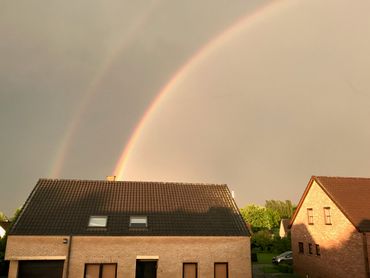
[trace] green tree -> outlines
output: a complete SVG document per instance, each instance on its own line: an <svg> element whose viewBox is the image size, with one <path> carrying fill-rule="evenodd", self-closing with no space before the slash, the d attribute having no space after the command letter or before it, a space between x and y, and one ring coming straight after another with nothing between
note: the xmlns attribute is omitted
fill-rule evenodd
<svg viewBox="0 0 370 278"><path fill-rule="evenodd" d="M265 229L268 230L272 229L274 225L272 216L274 213L270 211L263 207L255 205L247 205L247 206L241 209L241 214L245 221L251 225L253 231L257 231Z"/></svg>
<svg viewBox="0 0 370 278"><path fill-rule="evenodd" d="M4 221L8 219L7 218L3 212L0 212L0 221Z"/></svg>
<svg viewBox="0 0 370 278"><path fill-rule="evenodd" d="M269 220L271 224L271 228L269 229L275 229L280 227L280 223L281 217L278 211L268 208L266 208L266 213L268 216Z"/></svg>
<svg viewBox="0 0 370 278"><path fill-rule="evenodd" d="M280 219L287 218L291 218L293 214L293 207L294 207L291 201L289 200L284 201L278 200L266 200L265 205L266 208L277 212L279 215Z"/></svg>
<svg viewBox="0 0 370 278"><path fill-rule="evenodd" d="M253 234L251 240L251 246L253 251L271 251L273 243L273 240L271 235L269 231L267 230L260 230Z"/></svg>

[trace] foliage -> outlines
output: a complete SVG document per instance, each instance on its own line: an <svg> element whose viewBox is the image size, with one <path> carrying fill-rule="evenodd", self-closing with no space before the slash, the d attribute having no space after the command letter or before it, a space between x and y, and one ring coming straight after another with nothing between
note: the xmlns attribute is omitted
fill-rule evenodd
<svg viewBox="0 0 370 278"><path fill-rule="evenodd" d="M279 254L273 253L257 253L258 263L261 264L271 264L272 260L273 257Z"/></svg>
<svg viewBox="0 0 370 278"><path fill-rule="evenodd" d="M272 238L270 232L267 230L260 230L252 235L251 242L251 244L252 250L270 252L272 249Z"/></svg>
<svg viewBox="0 0 370 278"><path fill-rule="evenodd" d="M4 221L8 219L7 218L3 212L0 212L0 221Z"/></svg>
<svg viewBox="0 0 370 278"><path fill-rule="evenodd" d="M253 231L256 232L265 229L270 230L276 225L278 225L276 212L269 210L266 209L266 208L255 205L248 205L240 210L241 214L245 221L251 225Z"/></svg>
<svg viewBox="0 0 370 278"><path fill-rule="evenodd" d="M291 250L291 238L289 237L282 238L278 237L274 237L272 241L272 251L277 253L279 254L289 250Z"/></svg>
<svg viewBox="0 0 370 278"><path fill-rule="evenodd" d="M252 204L245 207L240 210L243 217L246 222L251 225L253 233L264 229L269 230L274 230L274 233L277 233L279 228L281 219L286 218L292 218L294 206L290 200L283 201L277 200L266 200L265 207Z"/></svg>
<svg viewBox="0 0 370 278"><path fill-rule="evenodd" d="M14 223L15 223L15 222L19 216L21 211L22 207L18 208L17 208L14 213L13 215L10 219L11 222Z"/></svg>
<svg viewBox="0 0 370 278"><path fill-rule="evenodd" d="M269 209L278 213L280 219L287 218L291 218L291 217L293 214L293 207L294 207L291 201L289 200L284 201L276 200L266 200L265 205L266 209Z"/></svg>
<svg viewBox="0 0 370 278"><path fill-rule="evenodd" d="M279 228L281 219L281 217L278 211L274 210L270 208L266 208L266 213L270 222L271 226L270 230L276 228L274 229Z"/></svg>
<svg viewBox="0 0 370 278"><path fill-rule="evenodd" d="M282 218L289 218L292 216L294 207L291 201L267 200L265 206L265 207L251 204L241 209L241 214L244 219L251 227L253 233L251 241L252 249L253 251L272 252L281 253L288 250L291 250L291 244L290 237L286 238L279 238L279 232L280 222Z"/></svg>

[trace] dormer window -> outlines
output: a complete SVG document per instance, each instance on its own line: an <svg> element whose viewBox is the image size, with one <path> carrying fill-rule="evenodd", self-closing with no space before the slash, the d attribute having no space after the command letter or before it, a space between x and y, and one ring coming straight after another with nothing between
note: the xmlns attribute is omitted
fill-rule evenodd
<svg viewBox="0 0 370 278"><path fill-rule="evenodd" d="M130 216L130 223L129 227L136 228L146 228L147 226L147 216Z"/></svg>
<svg viewBox="0 0 370 278"><path fill-rule="evenodd" d="M107 216L91 216L89 220L89 222L88 226L91 227L107 227Z"/></svg>

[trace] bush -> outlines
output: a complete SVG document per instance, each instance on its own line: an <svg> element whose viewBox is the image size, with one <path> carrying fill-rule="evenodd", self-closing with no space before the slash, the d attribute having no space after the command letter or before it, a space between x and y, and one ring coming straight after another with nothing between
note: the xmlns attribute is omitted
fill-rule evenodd
<svg viewBox="0 0 370 278"><path fill-rule="evenodd" d="M252 250L256 252L271 252L279 254L286 251L291 250L291 241L290 237L285 238L281 238L277 236L274 236L270 231L266 230L262 230L257 232L252 235L251 242Z"/></svg>
<svg viewBox="0 0 370 278"><path fill-rule="evenodd" d="M291 241L290 237L283 238L277 237L272 240L272 251L279 254L286 251L291 250Z"/></svg>
<svg viewBox="0 0 370 278"><path fill-rule="evenodd" d="M252 237L251 241L252 249L255 251L261 251L270 252L272 248L272 241L273 243L272 237L269 231L267 230L262 230L253 234Z"/></svg>

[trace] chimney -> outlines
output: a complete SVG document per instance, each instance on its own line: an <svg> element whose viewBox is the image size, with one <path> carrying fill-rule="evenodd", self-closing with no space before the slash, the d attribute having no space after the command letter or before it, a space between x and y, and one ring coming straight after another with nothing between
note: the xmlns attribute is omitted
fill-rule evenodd
<svg viewBox="0 0 370 278"><path fill-rule="evenodd" d="M113 176L106 176L106 180L109 181L115 181L116 180L116 176L115 175Z"/></svg>

